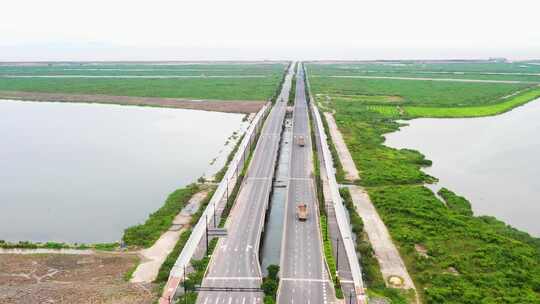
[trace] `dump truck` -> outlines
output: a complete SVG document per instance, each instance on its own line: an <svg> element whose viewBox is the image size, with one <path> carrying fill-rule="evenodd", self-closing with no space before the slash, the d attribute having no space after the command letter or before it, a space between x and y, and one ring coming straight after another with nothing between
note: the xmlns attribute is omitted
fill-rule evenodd
<svg viewBox="0 0 540 304"><path fill-rule="evenodd" d="M305 140L304 136L298 136L297 139L297 144L302 147L306 146L305 145Z"/></svg>
<svg viewBox="0 0 540 304"><path fill-rule="evenodd" d="M304 203L300 203L297 207L297 217L299 221L306 221L308 216L308 214L307 205Z"/></svg>

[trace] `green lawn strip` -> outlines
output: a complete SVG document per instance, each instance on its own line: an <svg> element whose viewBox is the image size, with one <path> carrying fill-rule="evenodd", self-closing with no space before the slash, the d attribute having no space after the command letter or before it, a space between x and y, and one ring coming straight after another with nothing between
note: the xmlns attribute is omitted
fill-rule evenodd
<svg viewBox="0 0 540 304"><path fill-rule="evenodd" d="M163 206L155 212L150 215L144 224L135 225L126 229L122 238L126 245L131 246L141 246L146 248L152 246L156 240L160 237L162 233L168 230L177 214L182 210L189 201L192 196L200 190L200 186L196 184L192 184L182 188L178 189L169 195Z"/></svg>
<svg viewBox="0 0 540 304"><path fill-rule="evenodd" d="M321 213L320 218L320 224L321 230L323 237L323 250L325 257L329 270L332 281L333 282L336 295L336 298L340 299L344 298L343 292L341 288L341 284L339 278L337 274L336 264L332 249L332 239L328 233L327 220L327 216Z"/></svg>
<svg viewBox="0 0 540 304"><path fill-rule="evenodd" d="M500 103L481 106L467 107L435 107L413 106L403 106L403 114L401 118L416 118L420 117L443 118L456 118L479 117L497 115L511 110L527 103L540 97L540 89L534 88L535 89L528 90L505 101ZM371 109L387 116L397 118L401 116L396 106L378 105L370 105Z"/></svg>
<svg viewBox="0 0 540 304"><path fill-rule="evenodd" d="M293 106L295 101L296 93L296 71L293 75L291 83L291 87L289 95L288 104L289 106Z"/></svg>
<svg viewBox="0 0 540 304"><path fill-rule="evenodd" d="M363 281L372 297L383 297L391 301L391 303L401 303L406 304L411 297L415 297L402 290L387 287L381 272L379 264L374 254L372 247L364 230L364 224L357 212L348 188L340 188L340 194L343 199L344 204L348 211L352 232L354 233L356 241L356 249L359 254L359 261L361 265Z"/></svg>

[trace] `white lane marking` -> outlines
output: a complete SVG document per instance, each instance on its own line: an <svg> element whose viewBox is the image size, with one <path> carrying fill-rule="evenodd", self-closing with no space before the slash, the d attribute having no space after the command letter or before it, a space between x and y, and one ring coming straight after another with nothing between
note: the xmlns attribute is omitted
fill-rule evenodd
<svg viewBox="0 0 540 304"><path fill-rule="evenodd" d="M229 297L229 299L228 304L231 304L232 302L232 297Z"/></svg>
<svg viewBox="0 0 540 304"><path fill-rule="evenodd" d="M285 281L291 281L308 282L321 282L325 283L330 281L327 279L321 279L303 278L280 278L280 280Z"/></svg>
<svg viewBox="0 0 540 304"><path fill-rule="evenodd" d="M242 299L242 304L245 304L246 300L246 299L244 296Z"/></svg>
<svg viewBox="0 0 540 304"><path fill-rule="evenodd" d="M206 277L205 280L261 280L261 278L259 277Z"/></svg>
<svg viewBox="0 0 540 304"><path fill-rule="evenodd" d="M203 304L207 304L209 298L207 297L206 297Z"/></svg>
<svg viewBox="0 0 540 304"><path fill-rule="evenodd" d="M217 304L219 301L219 297L216 297L215 304Z"/></svg>

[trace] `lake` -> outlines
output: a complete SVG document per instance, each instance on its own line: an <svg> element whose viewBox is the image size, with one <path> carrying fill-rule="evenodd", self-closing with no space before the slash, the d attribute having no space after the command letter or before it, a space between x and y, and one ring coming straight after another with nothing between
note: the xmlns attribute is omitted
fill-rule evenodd
<svg viewBox="0 0 540 304"><path fill-rule="evenodd" d="M469 199L476 215L491 215L535 236L540 236L540 222L537 218L540 214L540 100L536 100L502 115L490 117L466 119L415 119L407 122L410 126L402 127L400 131L386 135L386 145L397 148L408 148L418 150L434 163L431 167L423 169L427 173L440 179L432 189L446 187Z"/></svg>
<svg viewBox="0 0 540 304"><path fill-rule="evenodd" d="M209 176L222 167L228 153L235 143L231 141L225 146L229 137L236 131L243 132L248 124L241 121L244 115L179 109L91 104L7 101L0 101L0 240L14 241L27 240L36 242L43 241L83 242L87 243L119 241L126 227L145 221L148 215L162 206L169 193L194 181L203 174Z"/></svg>

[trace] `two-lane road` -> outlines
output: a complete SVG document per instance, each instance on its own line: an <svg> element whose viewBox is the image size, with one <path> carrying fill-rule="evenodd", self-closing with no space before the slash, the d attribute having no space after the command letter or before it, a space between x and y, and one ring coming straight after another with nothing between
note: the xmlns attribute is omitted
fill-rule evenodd
<svg viewBox="0 0 540 304"><path fill-rule="evenodd" d="M307 103L306 103L303 69L299 67L296 82L296 93L293 120L293 146L291 150L290 173L288 185L288 192L283 235L283 242L280 265L281 269L280 273L281 277L278 298L278 303L313 303L325 303L334 298L324 263L324 257L322 251L322 243L319 226L319 220L315 186L313 175L312 150ZM308 221L298 221L296 212L297 206L301 203L306 203L308 211ZM303 137L306 143L302 148L297 141L299 137Z"/></svg>
<svg viewBox="0 0 540 304"><path fill-rule="evenodd" d="M201 286L207 288L221 287L244 288L259 288L262 281L262 277L258 254L260 239L264 223L266 209L270 195L282 128L286 110L286 103L290 87L291 75L290 70L280 96L270 112L263 127L246 176L226 225L228 235L218 241L205 278ZM204 304L245 304L262 303L263 294L261 292L227 291L209 290L200 292L196 303ZM282 97L286 102L279 102Z"/></svg>

